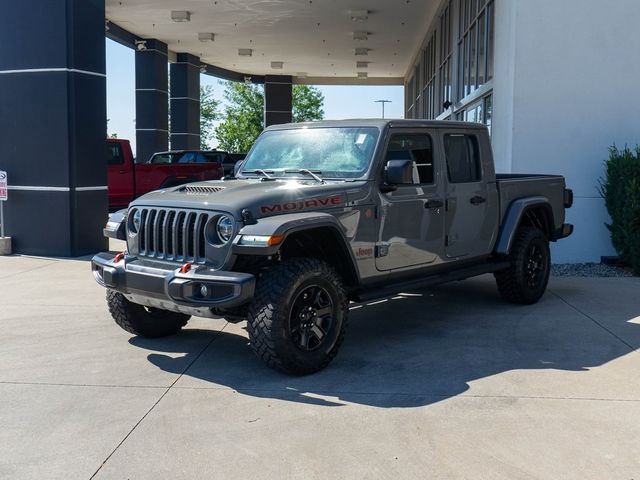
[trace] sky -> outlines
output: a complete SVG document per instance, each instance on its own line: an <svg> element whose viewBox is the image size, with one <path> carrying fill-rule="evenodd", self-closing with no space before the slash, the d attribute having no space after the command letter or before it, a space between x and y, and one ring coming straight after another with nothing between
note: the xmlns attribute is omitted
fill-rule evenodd
<svg viewBox="0 0 640 480"><path fill-rule="evenodd" d="M135 152L135 76L134 51L106 38L107 105L108 134L117 134L118 138L129 139ZM325 96L324 110L326 119L364 118L381 118L381 105L374 101L379 99L392 100L385 107L385 118L402 118L404 98L403 86L317 86ZM223 87L217 78L207 75L201 75L201 85L213 85L215 97L223 101Z"/></svg>

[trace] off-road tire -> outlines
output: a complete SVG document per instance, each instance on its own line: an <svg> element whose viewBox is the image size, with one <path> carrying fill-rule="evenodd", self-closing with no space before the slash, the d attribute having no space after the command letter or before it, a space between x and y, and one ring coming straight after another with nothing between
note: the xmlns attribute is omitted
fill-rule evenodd
<svg viewBox="0 0 640 480"><path fill-rule="evenodd" d="M302 375L313 373L325 368L335 357L344 338L348 319L348 300L341 278L331 266L320 260L309 258L291 258L267 270L258 280L254 298L248 309L247 325L251 348L260 360L273 369L289 374ZM295 314L293 310L301 294L311 288L321 289L331 301L331 326L323 342L313 351L304 350L296 344L296 332L292 333Z"/></svg>
<svg viewBox="0 0 640 480"><path fill-rule="evenodd" d="M545 291L548 283L550 271L550 255L548 239L542 231L534 227L523 226L519 228L508 258L510 262L510 267L494 274L500 295L506 300L513 303L529 305L535 303L541 298ZM540 269L533 268L531 262L536 265L540 264ZM534 269L537 273L532 275ZM531 256L536 255L536 260Z"/></svg>
<svg viewBox="0 0 640 480"><path fill-rule="evenodd" d="M115 321L121 328L130 333L140 336L153 338L162 337L178 333L187 323L190 318L189 315L182 314L154 308L146 307L131 302L125 298L123 294L113 290L107 289L106 297L109 311Z"/></svg>

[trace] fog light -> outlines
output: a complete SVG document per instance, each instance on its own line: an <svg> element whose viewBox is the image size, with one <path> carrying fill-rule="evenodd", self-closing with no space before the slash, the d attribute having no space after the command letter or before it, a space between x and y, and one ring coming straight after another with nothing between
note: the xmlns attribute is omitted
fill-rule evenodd
<svg viewBox="0 0 640 480"><path fill-rule="evenodd" d="M205 284L201 284L200 289L200 293L201 297L205 298L209 296L209 289Z"/></svg>

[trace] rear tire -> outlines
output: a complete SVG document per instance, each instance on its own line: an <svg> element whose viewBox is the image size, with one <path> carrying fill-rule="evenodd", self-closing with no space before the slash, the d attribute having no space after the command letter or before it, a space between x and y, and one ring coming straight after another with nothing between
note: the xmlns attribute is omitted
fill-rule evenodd
<svg viewBox="0 0 640 480"><path fill-rule="evenodd" d="M326 367L336 355L345 335L348 316L348 305L347 296L340 277L330 265L317 259L305 258L292 258L272 267L259 279L253 302L249 305L247 323L250 343L255 355L269 367L288 374L301 375L313 373Z"/></svg>
<svg viewBox="0 0 640 480"><path fill-rule="evenodd" d="M125 298L123 294L108 288L106 295L108 307L113 319L121 328L130 333L140 336L154 338L162 337L178 333L187 323L190 318L189 315L182 314L144 306L131 302Z"/></svg>
<svg viewBox="0 0 640 480"><path fill-rule="evenodd" d="M548 239L542 231L533 227L521 227L518 231L509 255L510 267L494 274L500 295L507 301L518 304L532 304L537 302L545 292L550 274L550 255Z"/></svg>

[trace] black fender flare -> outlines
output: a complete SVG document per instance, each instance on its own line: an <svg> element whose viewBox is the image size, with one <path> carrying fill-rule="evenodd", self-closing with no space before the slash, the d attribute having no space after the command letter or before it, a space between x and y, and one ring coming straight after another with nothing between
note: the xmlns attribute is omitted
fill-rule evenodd
<svg viewBox="0 0 640 480"><path fill-rule="evenodd" d="M354 254L345 235L344 228L335 216L322 212L304 212L264 217L242 227L234 239L231 252L235 255L251 255L268 256L276 254L289 236L295 233L307 230L322 228L332 229L340 245L350 260L350 266L358 279L360 278L359 271ZM283 236L282 240L277 245L267 246L256 246L242 245L241 240L244 235L253 236Z"/></svg>
<svg viewBox="0 0 640 480"><path fill-rule="evenodd" d="M549 201L545 196L533 196L531 197L526 197L514 200L509 206L507 210L500 228L495 248L495 253L507 255L510 251L518 228L521 222L523 217L528 210L541 207L547 210L551 223L550 228L553 229L554 223L553 211Z"/></svg>
<svg viewBox="0 0 640 480"><path fill-rule="evenodd" d="M126 221L127 209L122 209L110 214L109 218L103 230L103 235L108 238L112 238L120 240L126 240Z"/></svg>

